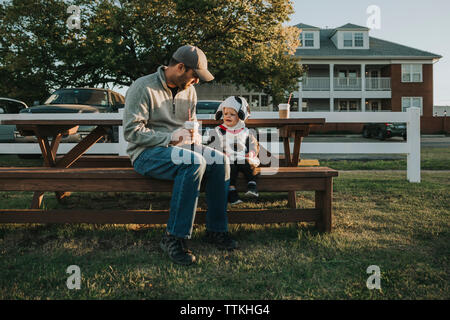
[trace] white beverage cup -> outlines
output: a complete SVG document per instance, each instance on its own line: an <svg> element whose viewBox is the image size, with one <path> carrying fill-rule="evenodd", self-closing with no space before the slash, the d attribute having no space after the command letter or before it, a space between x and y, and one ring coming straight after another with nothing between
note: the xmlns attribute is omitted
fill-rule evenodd
<svg viewBox="0 0 450 320"><path fill-rule="evenodd" d="M279 117L282 118L289 118L290 114L290 104L280 104L278 105L279 113Z"/></svg>
<svg viewBox="0 0 450 320"><path fill-rule="evenodd" d="M197 121L185 121L184 126L184 128L188 130L192 133L193 133L199 129L199 122Z"/></svg>

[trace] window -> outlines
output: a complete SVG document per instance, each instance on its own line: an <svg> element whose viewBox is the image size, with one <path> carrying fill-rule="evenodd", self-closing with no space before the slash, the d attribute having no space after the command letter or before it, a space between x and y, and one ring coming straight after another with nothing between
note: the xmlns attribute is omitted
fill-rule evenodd
<svg viewBox="0 0 450 320"><path fill-rule="evenodd" d="M310 32L306 33L304 33L304 46L307 47L314 47L314 34Z"/></svg>
<svg viewBox="0 0 450 320"><path fill-rule="evenodd" d="M421 82L423 81L422 74L422 65L420 64L402 64L402 82Z"/></svg>
<svg viewBox="0 0 450 320"><path fill-rule="evenodd" d="M268 100L268 95L262 95L261 98L261 106L263 106L264 107L269 105L268 101L269 99Z"/></svg>
<svg viewBox="0 0 450 320"><path fill-rule="evenodd" d="M353 42L352 33L348 32L344 33L344 47L351 47L353 46Z"/></svg>
<svg viewBox="0 0 450 320"><path fill-rule="evenodd" d="M250 101L248 101L251 109L252 110L258 107L259 107L259 95L252 95Z"/></svg>
<svg viewBox="0 0 450 320"><path fill-rule="evenodd" d="M363 47L364 42L363 39L363 33L355 33L354 36L355 43L355 47Z"/></svg>
<svg viewBox="0 0 450 320"><path fill-rule="evenodd" d="M353 100L338 100L337 109L335 104L335 110L342 112L343 111L360 111L360 106L359 101Z"/></svg>
<svg viewBox="0 0 450 320"><path fill-rule="evenodd" d="M423 98L421 97L402 97L402 110L403 112L407 111L408 108L413 107L419 107L420 109L421 117L423 114Z"/></svg>

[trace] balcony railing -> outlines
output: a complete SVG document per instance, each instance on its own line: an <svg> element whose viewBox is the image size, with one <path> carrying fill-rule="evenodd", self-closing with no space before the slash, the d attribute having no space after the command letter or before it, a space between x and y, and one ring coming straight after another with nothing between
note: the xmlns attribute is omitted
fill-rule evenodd
<svg viewBox="0 0 450 320"><path fill-rule="evenodd" d="M330 91L330 77L304 77L302 84L302 91ZM334 80L334 91L361 91L362 87L362 78L336 77ZM387 77L369 77L365 79L365 87L367 91L391 91L391 78Z"/></svg>
<svg viewBox="0 0 450 320"><path fill-rule="evenodd" d="M361 90L361 78L360 78L338 77L340 78L334 78L334 90L337 91L356 91Z"/></svg>
<svg viewBox="0 0 450 320"><path fill-rule="evenodd" d="M391 78L381 77L370 77L366 78L366 90L371 91L387 91L391 90Z"/></svg>
<svg viewBox="0 0 450 320"><path fill-rule="evenodd" d="M305 77L304 76L302 85L303 91L329 91L330 89L330 78L328 77Z"/></svg>

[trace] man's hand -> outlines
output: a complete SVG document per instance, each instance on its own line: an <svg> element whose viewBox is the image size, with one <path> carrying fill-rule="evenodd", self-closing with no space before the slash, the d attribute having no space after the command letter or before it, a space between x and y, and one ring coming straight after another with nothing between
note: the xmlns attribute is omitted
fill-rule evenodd
<svg viewBox="0 0 450 320"><path fill-rule="evenodd" d="M192 136L189 130L182 128L180 128L173 132L171 136L171 143L169 144L176 146L187 144L192 144L193 142Z"/></svg>
<svg viewBox="0 0 450 320"><path fill-rule="evenodd" d="M199 133L197 129L195 132L194 130L193 139L193 143L196 144L202 144L203 140L202 142L202 137Z"/></svg>

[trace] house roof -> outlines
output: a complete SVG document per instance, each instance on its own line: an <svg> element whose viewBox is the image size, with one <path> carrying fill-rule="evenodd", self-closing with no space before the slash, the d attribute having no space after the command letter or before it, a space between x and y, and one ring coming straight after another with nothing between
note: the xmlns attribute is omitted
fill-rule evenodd
<svg viewBox="0 0 450 320"><path fill-rule="evenodd" d="M334 35L337 31L344 30L351 31L356 30L360 30L369 31L370 29L366 27L361 26L349 23L348 23L344 25L335 29L334 30L330 37Z"/></svg>
<svg viewBox="0 0 450 320"><path fill-rule="evenodd" d="M353 24L349 23L346 24L340 27L336 28L336 30L348 29L365 30L369 30L369 28Z"/></svg>
<svg viewBox="0 0 450 320"><path fill-rule="evenodd" d="M373 37L369 37L369 49L338 49L331 39L332 35L336 32L337 29L352 26L363 28L363 27L348 24L336 29L320 29L320 49L305 49L301 48L297 49L295 55L300 57L304 57L309 59L356 58L365 59L388 58L408 58L413 59L428 58L426 59L443 58L440 55L417 49Z"/></svg>
<svg viewBox="0 0 450 320"><path fill-rule="evenodd" d="M320 30L320 28L313 26L302 23L300 23L294 26L300 29L313 29Z"/></svg>

